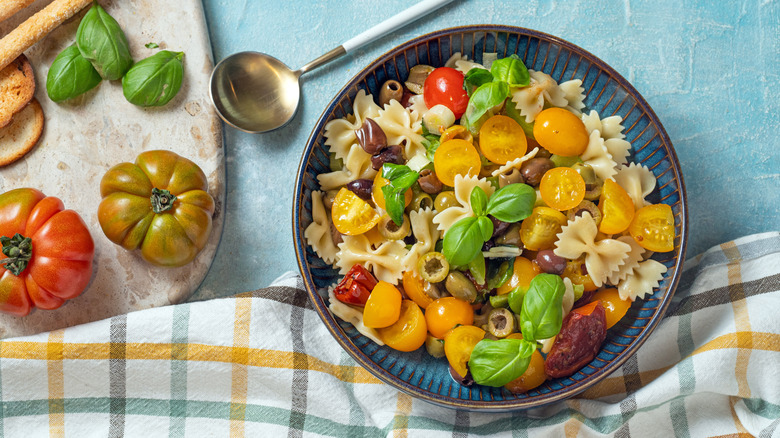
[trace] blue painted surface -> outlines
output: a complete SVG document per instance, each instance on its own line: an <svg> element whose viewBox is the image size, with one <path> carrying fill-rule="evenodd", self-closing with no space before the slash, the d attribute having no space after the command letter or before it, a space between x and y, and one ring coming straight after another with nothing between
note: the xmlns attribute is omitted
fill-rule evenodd
<svg viewBox="0 0 780 438"><path fill-rule="evenodd" d="M780 143L777 132L780 125L780 2L774 0L713 2L563 1L457 0L452 4L382 39L348 57L304 76L302 105L295 119L284 129L261 135L249 135L225 128L228 180L225 230L212 268L193 300L225 296L265 286L284 271L297 270L292 240L291 210L295 176L304 144L322 111L343 85L374 59L404 41L441 28L468 24L491 23L521 26L556 35L578 45L604 60L630 81L648 101L664 125L677 151L687 186L689 214L688 257L717 244L747 234L780 229ZM415 3L415 0L333 0L305 1L203 0L216 60L235 52L249 49L269 53L295 69L376 23Z"/></svg>

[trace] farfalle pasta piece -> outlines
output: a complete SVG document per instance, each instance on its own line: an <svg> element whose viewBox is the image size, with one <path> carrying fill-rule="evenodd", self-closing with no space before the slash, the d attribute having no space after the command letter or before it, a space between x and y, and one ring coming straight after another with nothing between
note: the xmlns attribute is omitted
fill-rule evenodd
<svg viewBox="0 0 780 438"><path fill-rule="evenodd" d="M605 142L598 130L593 130L589 136L589 141L585 151L579 156L584 162L592 167L596 176L603 180L611 179L616 173L616 164L604 143Z"/></svg>
<svg viewBox="0 0 780 438"><path fill-rule="evenodd" d="M348 154L344 159L344 169L337 171L318 174L317 178L321 189L326 191L338 188L356 179L373 179L377 172L372 168L371 155L365 152L359 144L356 143L351 146Z"/></svg>
<svg viewBox="0 0 780 438"><path fill-rule="evenodd" d="M352 324L358 332L367 337L379 345L381 346L385 344L381 339L377 330L365 326L363 322L363 315L362 311L339 301L335 296L331 288L328 292L329 298L329 310L337 317L344 321Z"/></svg>
<svg viewBox="0 0 780 438"><path fill-rule="evenodd" d="M582 215L567 223L557 236L554 253L558 256L574 260L585 254L585 263L588 273L596 286L602 286L610 274L618 269L621 264L628 258L631 246L624 242L613 239L604 239L596 241L598 229L590 213L584 211Z"/></svg>
<svg viewBox="0 0 780 438"><path fill-rule="evenodd" d="M616 285L630 274L638 266L640 261L644 258L645 250L638 244L632 236L621 236L616 239L629 245L630 245L631 249L628 254L628 255L623 264L619 266L617 270L613 272L608 276L609 284Z"/></svg>
<svg viewBox="0 0 780 438"><path fill-rule="evenodd" d="M382 129L387 137L387 141L389 145L399 145L404 144L404 151L407 160L419 154L424 154L426 150L422 143L424 139L422 135L421 118L415 120L415 116L406 109L397 100L392 100L381 109L378 116L374 120Z"/></svg>
<svg viewBox="0 0 780 438"><path fill-rule="evenodd" d="M465 75L470 70L474 68L478 68L487 69L482 65L472 61L467 58L469 56L463 55L459 52L455 52L445 63L445 67L453 68L459 71Z"/></svg>
<svg viewBox="0 0 780 438"><path fill-rule="evenodd" d="M336 119L329 122L325 125L325 140L324 144L329 147L329 152L334 153L337 158L345 159L350 151L351 146L357 143L356 130L360 129L366 118L373 118L378 116L380 108L374 101L373 96L367 93L363 90L359 90L353 102L353 110L352 114L344 118Z"/></svg>
<svg viewBox="0 0 780 438"><path fill-rule="evenodd" d="M459 205L450 207L439 213L433 218L433 223L437 224L439 230L445 232L455 223L462 218L474 216L470 202L471 191L477 186L482 188L488 196L492 195L495 190L493 186L484 178L481 179L477 176L464 177L461 175L456 175L454 179L454 189L455 197Z"/></svg>
<svg viewBox="0 0 780 438"><path fill-rule="evenodd" d="M598 115L597 111L592 110L587 114L582 114L581 117L588 133L592 135L594 131L598 131L601 137L604 141L604 145L609 153L612 160L618 165L627 163L627 159L631 146L629 142L625 140L625 135L621 132L625 129L622 124L622 117L618 116L612 116L602 119Z"/></svg>
<svg viewBox="0 0 780 438"><path fill-rule="evenodd" d="M372 247L367 237L363 235L343 236L343 242L338 245L339 250L337 254L338 259L336 264L340 269L339 273L344 276L354 264L360 264L372 271L375 277L379 280L394 284L401 278L403 270L402 261L408 252L403 241L387 241L380 244L375 248Z"/></svg>
<svg viewBox="0 0 780 438"><path fill-rule="evenodd" d="M528 86L520 88L514 89L511 94L511 99L514 103L522 116L525 116L527 122L530 123L534 121L536 117L544 108L545 101L556 107L565 107L569 104L564 93L553 78L547 74L539 71L529 70L530 82Z"/></svg>
<svg viewBox="0 0 780 438"><path fill-rule="evenodd" d="M496 176L510 173L514 169L520 170L523 163L535 157L538 152L539 148L535 148L529 152L522 157L517 158L508 162L492 172L492 176Z"/></svg>
<svg viewBox="0 0 780 438"><path fill-rule="evenodd" d="M409 217L412 233L416 240L402 261L404 271L414 270L420 257L425 254L434 250L435 244L439 238L440 232L433 223L434 211L430 208L414 210L409 213Z"/></svg>
<svg viewBox="0 0 780 438"><path fill-rule="evenodd" d="M423 94L410 96L408 102L408 110L412 113L412 118L416 121L422 121L422 115L429 109L425 103Z"/></svg>
<svg viewBox="0 0 780 438"><path fill-rule="evenodd" d="M304 232L304 236L307 242L314 250L317 255L327 263L331 264L335 261L338 250L331 237L330 222L322 200L323 193L319 191L312 191L312 223L307 226Z"/></svg>
<svg viewBox="0 0 780 438"><path fill-rule="evenodd" d="M639 165L631 163L627 166L620 166L613 178L621 187L625 189L637 209L650 204L645 198L654 190L656 183L656 179L653 173L648 168L643 165Z"/></svg>
<svg viewBox="0 0 780 438"><path fill-rule="evenodd" d="M567 102L569 104L565 107L577 115L581 115L581 111L585 106L584 102L585 96L584 89L582 86L582 81L579 79L572 79L574 80L567 81L560 84L559 87L562 91Z"/></svg>
<svg viewBox="0 0 780 438"><path fill-rule="evenodd" d="M621 299L633 301L638 298L640 299L652 294L653 289L658 287L660 282L667 271L667 267L661 263L651 259L642 262L622 281L618 285L618 291Z"/></svg>

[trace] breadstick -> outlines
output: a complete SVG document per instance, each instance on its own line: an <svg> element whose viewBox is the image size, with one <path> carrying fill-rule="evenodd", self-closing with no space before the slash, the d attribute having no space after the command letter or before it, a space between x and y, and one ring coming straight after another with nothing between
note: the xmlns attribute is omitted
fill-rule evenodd
<svg viewBox="0 0 780 438"><path fill-rule="evenodd" d="M34 0L2 0L2 4L0 10L0 22L1 22L10 17L19 11L30 5Z"/></svg>
<svg viewBox="0 0 780 438"><path fill-rule="evenodd" d="M55 0L49 5L28 19L0 40L0 69L4 68L26 50L66 20L91 3L93 0Z"/></svg>

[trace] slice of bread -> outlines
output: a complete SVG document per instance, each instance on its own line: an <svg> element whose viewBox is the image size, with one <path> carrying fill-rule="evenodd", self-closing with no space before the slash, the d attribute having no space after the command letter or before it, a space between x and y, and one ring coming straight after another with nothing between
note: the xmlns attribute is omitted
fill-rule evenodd
<svg viewBox="0 0 780 438"><path fill-rule="evenodd" d="M33 97L35 89L35 80L32 67L26 56L22 54L6 67L0 71L0 129L10 123L15 113L19 112L30 102Z"/></svg>
<svg viewBox="0 0 780 438"><path fill-rule="evenodd" d="M35 146L39 140L42 134L44 125L44 114L40 104L34 97L27 106L15 115L11 124L3 128L0 128L0 167L10 164L21 158Z"/></svg>

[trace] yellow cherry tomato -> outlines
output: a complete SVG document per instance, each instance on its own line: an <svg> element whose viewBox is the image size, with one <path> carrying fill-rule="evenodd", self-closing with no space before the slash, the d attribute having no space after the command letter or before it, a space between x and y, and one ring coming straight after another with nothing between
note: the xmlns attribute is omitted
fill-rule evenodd
<svg viewBox="0 0 780 438"><path fill-rule="evenodd" d="M399 351L410 352L416 350L424 344L427 337L427 330L425 317L417 304L410 300L402 300L399 319L393 324L387 327L377 329L380 339L389 347Z"/></svg>
<svg viewBox="0 0 780 438"><path fill-rule="evenodd" d="M402 282L404 290L407 296L423 309L426 309L434 300L426 292L426 283L414 269L403 273Z"/></svg>
<svg viewBox="0 0 780 438"><path fill-rule="evenodd" d="M479 341L485 337L486 333L483 329L470 325L463 325L451 330L444 339L444 345L445 355L449 363L452 367L461 377L465 377L468 372L468 368L467 364L473 349Z"/></svg>
<svg viewBox="0 0 780 438"><path fill-rule="evenodd" d="M608 288L597 291L592 298L592 301L600 300L605 310L606 316L606 328L608 329L612 327L625 316L632 303L630 300L623 300L620 298L618 290L614 288Z"/></svg>
<svg viewBox="0 0 780 438"><path fill-rule="evenodd" d="M464 126L460 125L453 125L445 130L440 137L440 143L443 143L449 140L456 139L460 139L468 141L469 143L473 143L473 137L471 133Z"/></svg>
<svg viewBox="0 0 780 438"><path fill-rule="evenodd" d="M452 187L454 186L454 179L456 175L475 176L479 173L481 166L481 161L480 156L473 144L465 140L459 139L453 139L440 144L434 155L434 167L436 175L443 184Z"/></svg>
<svg viewBox="0 0 780 438"><path fill-rule="evenodd" d="M381 208L382 210L386 210L386 205L384 195L381 189L388 184L389 184L389 180L382 177L381 171L377 173L374 179L372 189L372 198L377 207ZM411 202L413 198L413 192L411 188L404 193L404 206L408 206Z"/></svg>
<svg viewBox="0 0 780 438"><path fill-rule="evenodd" d="M552 248L557 239L557 234L561 232L562 226L568 222L566 215L552 208L543 206L540 206L533 209L532 214L521 222L520 238L526 248L532 251L537 251Z"/></svg>
<svg viewBox="0 0 780 438"><path fill-rule="evenodd" d="M641 208L635 212L634 218L629 227L629 232L639 245L646 249L657 252L665 252L672 251L674 247L675 228L674 227L674 216L671 207L666 204L653 204Z"/></svg>
<svg viewBox="0 0 780 438"><path fill-rule="evenodd" d="M458 325L472 325L474 320L474 313L471 305L467 302L454 297L443 297L434 301L426 308L425 317L429 331L435 338L444 338L447 333Z"/></svg>
<svg viewBox="0 0 780 438"><path fill-rule="evenodd" d="M561 275L564 278L569 278L572 283L576 285L581 285L584 287L584 291L594 291L598 288L593 281L587 272L583 255L583 257L575 260L568 260L566 267Z"/></svg>
<svg viewBox="0 0 780 438"><path fill-rule="evenodd" d="M526 258L521 256L515 258L513 265L513 273L511 278L503 285L496 289L497 295L502 295L507 294L519 286L522 286L526 290L530 287L530 283L533 278L541 272L541 271L537 264Z"/></svg>
<svg viewBox="0 0 780 438"><path fill-rule="evenodd" d="M589 139L588 133L582 120L568 110L561 108L550 108L543 111L536 117L533 130L534 137L541 146L553 154L563 156L577 156L582 154L587 147Z"/></svg>
<svg viewBox="0 0 780 438"><path fill-rule="evenodd" d="M400 317L402 298L400 291L390 283L383 281L379 281L372 290L365 304L363 312L363 322L366 327L375 328L387 327L395 323Z"/></svg>
<svg viewBox="0 0 780 438"><path fill-rule="evenodd" d="M544 370L544 359L538 349L533 352L527 369L522 375L504 386L506 389L515 394L524 393L541 385L547 380L547 376ZM511 339L522 339L522 334L518 333L513 333L506 338Z"/></svg>
<svg viewBox="0 0 780 438"><path fill-rule="evenodd" d="M332 220L337 230L341 233L347 235L357 235L365 233L376 225L381 218L374 208L351 191L345 188L341 188L337 194L333 202L332 213Z"/></svg>
<svg viewBox="0 0 780 438"><path fill-rule="evenodd" d="M635 212L635 208L632 200L625 190L613 180L606 180L604 183L598 206L602 214L602 219L599 227L599 231L606 234L617 234L626 230L632 222Z"/></svg>
<svg viewBox="0 0 780 438"><path fill-rule="evenodd" d="M510 161L525 155L527 148L527 140L524 132L521 126L513 119L507 116L501 115L494 115L484 122L480 129L479 138L479 146L484 156L493 163L504 164Z"/></svg>
<svg viewBox="0 0 780 438"><path fill-rule="evenodd" d="M584 180L580 174L575 170L569 167L557 167L546 171L541 180L539 188L542 199L546 205L557 210L562 211L571 209L579 205L584 199L586 191L586 185Z"/></svg>

